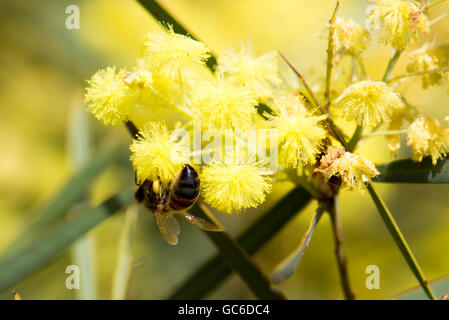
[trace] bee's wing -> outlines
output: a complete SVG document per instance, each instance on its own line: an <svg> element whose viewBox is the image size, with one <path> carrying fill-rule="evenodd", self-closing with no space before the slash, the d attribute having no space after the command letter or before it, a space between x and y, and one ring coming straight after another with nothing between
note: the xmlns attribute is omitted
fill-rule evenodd
<svg viewBox="0 0 449 320"><path fill-rule="evenodd" d="M223 229L219 226L204 219L195 216L186 212L176 212L179 216L188 222L193 224L201 229L208 231L223 231Z"/></svg>
<svg viewBox="0 0 449 320"><path fill-rule="evenodd" d="M171 215L165 215L158 212L154 212L154 215L158 229L161 235L165 241L172 245L176 245L178 242L178 237L180 233L180 229L178 221Z"/></svg>

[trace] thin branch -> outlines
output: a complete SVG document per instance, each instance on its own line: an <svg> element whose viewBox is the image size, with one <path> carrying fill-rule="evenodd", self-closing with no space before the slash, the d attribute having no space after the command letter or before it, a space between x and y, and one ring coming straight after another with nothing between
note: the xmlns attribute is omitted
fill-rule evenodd
<svg viewBox="0 0 449 320"><path fill-rule="evenodd" d="M342 225L339 212L338 203L338 196L335 196L329 209L335 245L335 252L337 259L340 278L341 283L344 295L346 300L355 300L355 295L351 289L347 267L347 261L343 247L344 240L343 235Z"/></svg>
<svg viewBox="0 0 449 320"><path fill-rule="evenodd" d="M330 105L330 90L332 73L333 63L333 54L334 54L333 50L334 46L333 45L333 41L335 30L335 22L338 10L341 2L337 0L336 6L332 16L329 22L329 31L328 46L327 53L328 53L326 73L326 83L324 96L325 98L325 107L327 111Z"/></svg>
<svg viewBox="0 0 449 320"><path fill-rule="evenodd" d="M398 247L421 286L426 293L430 299L435 300L435 296L418 263L406 241L396 222L385 204L374 189L371 182L367 182L366 186L383 220L394 239Z"/></svg>
<svg viewBox="0 0 449 320"><path fill-rule="evenodd" d="M401 50L394 50L392 55L389 61L386 69L384 74L382 78L382 81L386 82L387 80L390 76L399 58L403 51Z"/></svg>
<svg viewBox="0 0 449 320"><path fill-rule="evenodd" d="M373 136L378 136L391 135L402 134L407 133L407 130L405 129L401 130L397 130L379 131L377 132L375 131L365 134L362 136L362 139Z"/></svg>
<svg viewBox="0 0 449 320"><path fill-rule="evenodd" d="M406 78L411 77L429 74L432 73L447 71L448 69L447 65L446 67L436 69L428 70L424 71L412 72L405 74L393 77L387 80L387 82L390 84L392 82Z"/></svg>
<svg viewBox="0 0 449 320"><path fill-rule="evenodd" d="M279 54L282 58L292 70L303 84L305 88L310 95L313 101L323 114L328 115L327 120L331 134L347 149L350 148L346 142L343 134L340 130L335 124L327 111L317 97L313 91L309 86L302 75L300 73L286 58L280 51Z"/></svg>
<svg viewBox="0 0 449 320"><path fill-rule="evenodd" d="M447 2L447 0L438 0L434 2L427 5L426 4L425 11L426 11L430 9L435 6L436 6L445 2Z"/></svg>

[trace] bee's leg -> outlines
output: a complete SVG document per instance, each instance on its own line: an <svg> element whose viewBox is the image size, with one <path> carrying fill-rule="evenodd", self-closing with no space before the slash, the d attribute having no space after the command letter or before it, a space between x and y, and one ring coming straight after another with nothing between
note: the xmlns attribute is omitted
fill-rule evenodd
<svg viewBox="0 0 449 320"><path fill-rule="evenodd" d="M137 178L137 174L136 171L134 171L135 173L134 179L135 185L139 185L138 182Z"/></svg>
<svg viewBox="0 0 449 320"><path fill-rule="evenodd" d="M135 193L135 198L138 202L142 202L143 201L145 197L144 190L143 188L144 184L143 184L139 186Z"/></svg>

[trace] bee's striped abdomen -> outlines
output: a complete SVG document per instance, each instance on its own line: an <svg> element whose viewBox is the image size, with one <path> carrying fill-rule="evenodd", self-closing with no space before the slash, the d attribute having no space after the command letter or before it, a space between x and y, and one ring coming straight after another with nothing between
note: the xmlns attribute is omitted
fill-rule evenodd
<svg viewBox="0 0 449 320"><path fill-rule="evenodd" d="M178 178L172 186L171 196L169 204L172 209L176 211L182 211L188 209L197 199L199 194L200 188L200 179L198 174L192 166L186 165L181 172Z"/></svg>

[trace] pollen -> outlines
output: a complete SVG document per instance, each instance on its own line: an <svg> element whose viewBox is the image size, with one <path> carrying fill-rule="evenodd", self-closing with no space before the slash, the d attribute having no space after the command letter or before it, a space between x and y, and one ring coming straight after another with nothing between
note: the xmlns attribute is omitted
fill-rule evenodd
<svg viewBox="0 0 449 320"><path fill-rule="evenodd" d="M333 27L334 27L334 34L333 43L335 52L340 52L345 51L351 54L356 55L360 55L366 48L366 44L370 38L368 31L363 28L357 23L354 20L340 17L337 17Z"/></svg>
<svg viewBox="0 0 449 320"><path fill-rule="evenodd" d="M201 121L203 127L207 129L237 129L244 130L248 128L252 125L256 110L257 101L254 93L245 88L234 84L224 80L219 80L215 81L210 81L197 85L192 94L190 106L195 115L196 120Z"/></svg>
<svg viewBox="0 0 449 320"><path fill-rule="evenodd" d="M213 163L204 167L202 171L202 194L206 202L216 209L227 214L237 213L251 207L256 207L265 201L266 195L271 192L272 186L272 182L270 177L264 174L264 170L258 164L253 161L235 161L230 164Z"/></svg>
<svg viewBox="0 0 449 320"><path fill-rule="evenodd" d="M128 114L133 102L133 98L128 86L124 83L123 79L126 73L123 69L116 73L115 67L109 67L105 69L97 71L88 82L88 86L85 95L85 102L88 106L87 110L95 116L95 117L106 125L122 125L127 119Z"/></svg>
<svg viewBox="0 0 449 320"><path fill-rule="evenodd" d="M253 53L250 42L246 46L242 44L240 52L234 51L232 48L226 51L219 58L217 72L238 86L242 86L251 91L256 95L259 101L264 101L272 95L272 87L278 85L282 82L279 76L277 57L277 52L270 52L257 57Z"/></svg>
<svg viewBox="0 0 449 320"><path fill-rule="evenodd" d="M390 122L395 112L403 106L400 96L395 92L385 83L381 81L363 81L353 84L345 89L337 99L333 103L335 107L339 108L346 117L347 120L353 120L359 125L365 127L374 127L383 122Z"/></svg>
<svg viewBox="0 0 449 320"><path fill-rule="evenodd" d="M182 145L178 142L174 141L170 132L164 122L148 122L139 133L139 138L131 144L130 149L132 153L131 160L137 176L137 180L140 184L146 180L155 181L160 181L166 186L173 180L174 180L182 169L185 163L188 162L188 156L183 152Z"/></svg>
<svg viewBox="0 0 449 320"><path fill-rule="evenodd" d="M408 43L412 43L419 40L421 34L430 33L430 27L429 22L424 13L424 3L420 1L410 0L370 0L373 4L367 15L370 25L373 30L379 30L379 41L385 44L391 44L396 49L403 49Z"/></svg>
<svg viewBox="0 0 449 320"><path fill-rule="evenodd" d="M419 162L421 162L424 157L430 156L432 160L433 165L437 164L438 159L443 158L449 151L449 130L441 125L436 119L429 117L418 117L409 127L407 137L407 144L412 147L412 160Z"/></svg>
<svg viewBox="0 0 449 320"><path fill-rule="evenodd" d="M203 66L210 55L209 50L204 44L189 37L174 32L172 26L168 26L164 31L151 33L146 36L143 46L143 56L147 66L151 72L170 80L175 80L180 81L180 75L183 76L184 70L194 67Z"/></svg>
<svg viewBox="0 0 449 320"><path fill-rule="evenodd" d="M279 98L275 102L275 106L277 110L277 115L270 119L270 126L278 131L279 154L279 163L283 166L293 168L297 168L303 165L312 164L316 161L317 154L322 151L323 141L327 134L321 122L326 119L326 115L318 116L312 115L305 107L298 95L290 95Z"/></svg>
<svg viewBox="0 0 449 320"><path fill-rule="evenodd" d="M322 166L316 169L315 172L321 173L326 181L328 181L334 176L340 178L342 183L341 187L351 190L353 189L357 189L363 192L364 182L368 181L371 178L379 174L379 173L373 163L369 160L364 158L357 154L348 152L341 152L339 148L330 146L327 153L321 160Z"/></svg>

